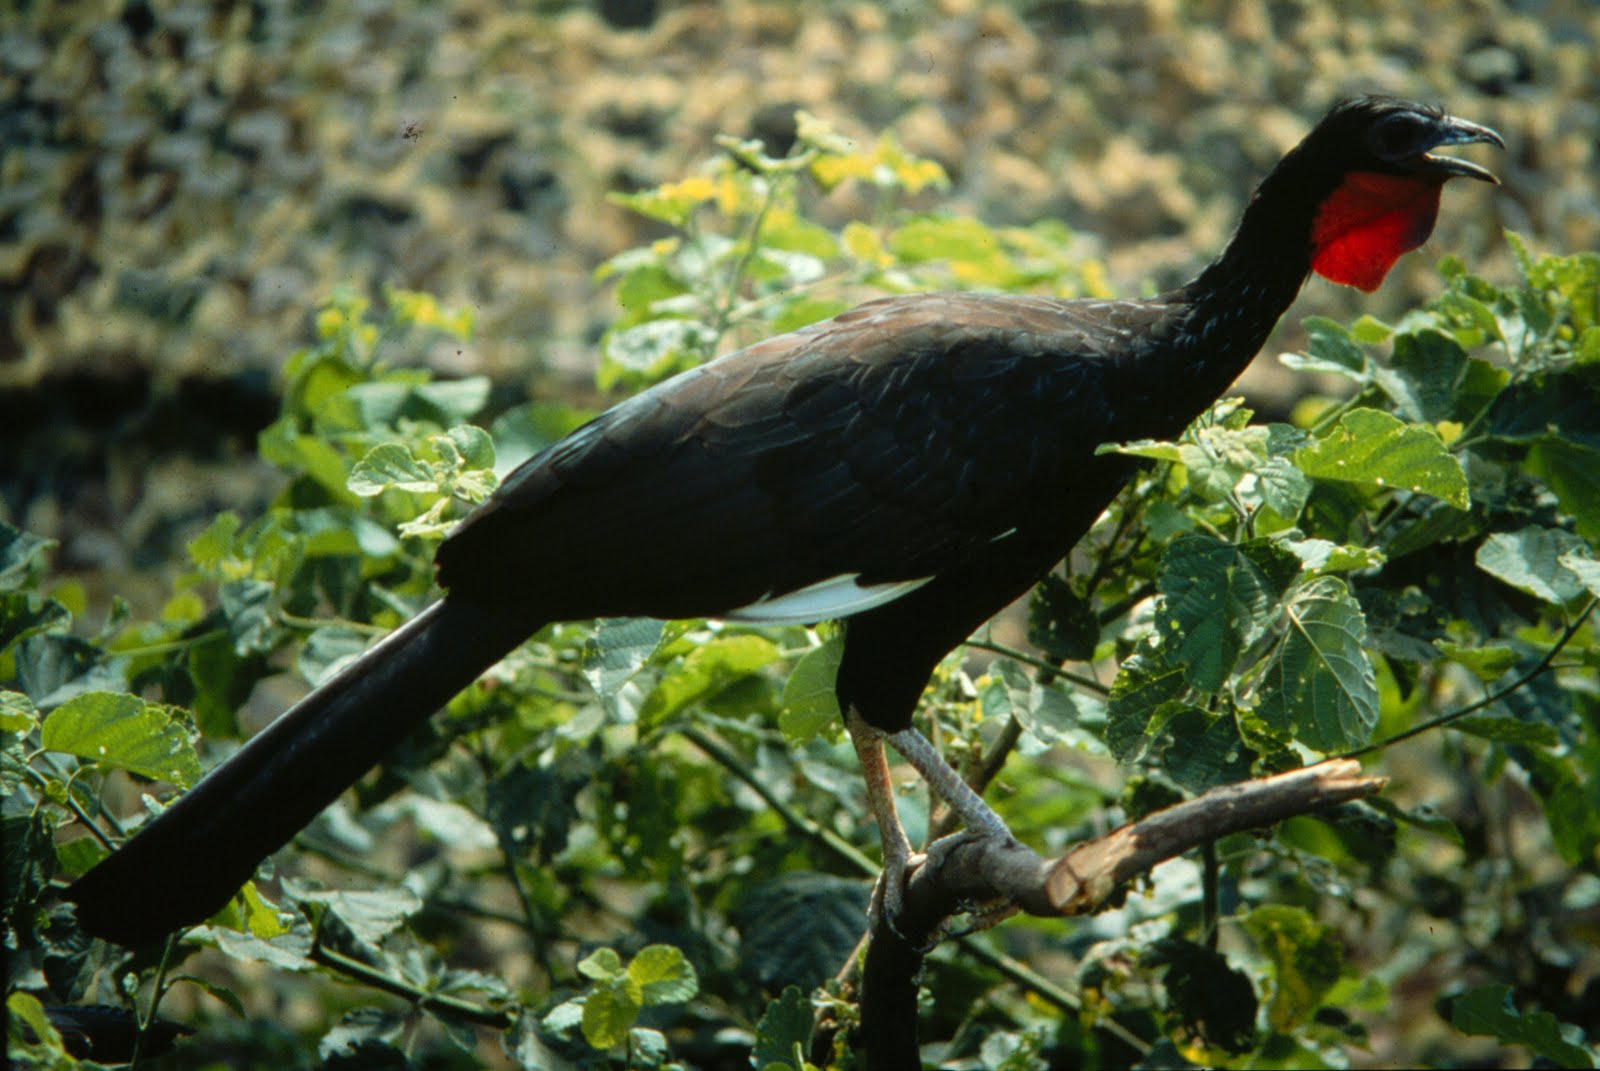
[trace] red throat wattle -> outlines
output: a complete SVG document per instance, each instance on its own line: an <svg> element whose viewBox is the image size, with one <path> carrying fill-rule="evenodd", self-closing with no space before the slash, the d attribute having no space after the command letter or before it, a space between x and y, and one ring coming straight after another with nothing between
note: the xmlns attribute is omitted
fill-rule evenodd
<svg viewBox="0 0 1600 1071"><path fill-rule="evenodd" d="M1312 228L1313 270L1327 279L1369 292L1376 290L1398 257L1422 244L1430 236L1438 211L1442 179L1387 175L1370 172L1352 172L1321 206Z"/></svg>

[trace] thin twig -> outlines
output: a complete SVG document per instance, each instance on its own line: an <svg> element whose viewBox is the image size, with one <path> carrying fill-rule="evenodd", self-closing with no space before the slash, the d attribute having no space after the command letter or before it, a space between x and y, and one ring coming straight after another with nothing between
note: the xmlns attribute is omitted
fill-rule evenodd
<svg viewBox="0 0 1600 1071"><path fill-rule="evenodd" d="M150 1003L145 1012L137 1018L137 1032L129 1063L130 1069L137 1069L150 1029L156 1023L158 1007L166 992L166 977L171 963L172 957L180 938L179 934L169 934L164 944L162 954L154 980Z"/></svg>
<svg viewBox="0 0 1600 1071"><path fill-rule="evenodd" d="M1036 657L1018 649L989 640L969 639L963 646L999 654L1037 670L1101 695L1108 695L1111 689L1093 678L1066 670L1049 661Z"/></svg>
<svg viewBox="0 0 1600 1071"><path fill-rule="evenodd" d="M1495 703L1530 683L1549 669L1556 657L1575 636L1600 603L1600 598L1592 597L1578 615L1536 665L1516 680L1502 688L1487 694L1480 700L1358 749L1343 754L1336 757L1353 759L1375 752L1434 729L1442 727Z"/></svg>
<svg viewBox="0 0 1600 1071"><path fill-rule="evenodd" d="M310 960L373 988L404 999L420 1008L438 1013L446 1017L502 1030L512 1026L512 1017L507 1013L448 995L428 992L377 970L359 961L328 948L319 942L314 943L308 954Z"/></svg>

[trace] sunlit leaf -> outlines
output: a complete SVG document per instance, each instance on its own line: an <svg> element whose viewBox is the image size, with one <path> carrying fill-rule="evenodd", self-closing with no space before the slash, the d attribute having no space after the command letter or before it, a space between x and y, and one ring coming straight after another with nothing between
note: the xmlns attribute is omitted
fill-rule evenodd
<svg viewBox="0 0 1600 1071"><path fill-rule="evenodd" d="M1335 428L1312 445L1298 452L1295 460L1304 473L1316 479L1349 484L1370 491L1399 490L1435 496L1462 510L1469 506L1467 479L1459 461L1448 452L1436 431L1427 426L1406 424L1386 412L1364 408L1345 413Z"/></svg>
<svg viewBox="0 0 1600 1071"><path fill-rule="evenodd" d="M72 698L45 717L41 731L41 743L48 748L187 788L199 779L201 769L187 729L163 708L126 693L88 692Z"/></svg>
<svg viewBox="0 0 1600 1071"><path fill-rule="evenodd" d="M695 996L699 987L698 978L693 966L679 949L670 945L655 944L641 949L630 962L626 973L639 987L641 1004L646 1007L665 1004L686 1002Z"/></svg>

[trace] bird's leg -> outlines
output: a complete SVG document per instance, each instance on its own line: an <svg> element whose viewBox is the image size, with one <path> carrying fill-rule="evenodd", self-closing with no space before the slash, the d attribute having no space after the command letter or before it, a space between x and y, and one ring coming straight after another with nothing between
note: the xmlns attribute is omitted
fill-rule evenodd
<svg viewBox="0 0 1600 1071"><path fill-rule="evenodd" d="M883 873L874 899L891 920L900 913L907 870L913 858L911 843L898 817L884 744L885 734L863 720L853 707L846 711L845 722L863 772L868 802L879 830L882 845Z"/></svg>
<svg viewBox="0 0 1600 1071"><path fill-rule="evenodd" d="M974 833L1002 837L1009 841L1014 839L1005 823L948 763L926 738L916 728L907 728L889 735L889 741L904 758L916 768L933 793L951 807L966 827Z"/></svg>

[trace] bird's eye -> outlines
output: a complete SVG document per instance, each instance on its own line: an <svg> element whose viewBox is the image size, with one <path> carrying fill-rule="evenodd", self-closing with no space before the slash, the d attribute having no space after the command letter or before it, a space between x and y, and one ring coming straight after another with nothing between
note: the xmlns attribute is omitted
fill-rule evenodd
<svg viewBox="0 0 1600 1071"><path fill-rule="evenodd" d="M1391 115L1377 123L1369 132L1369 142L1375 154L1381 158L1393 160L1415 155L1423 147L1427 132L1424 126L1416 117L1405 114Z"/></svg>

